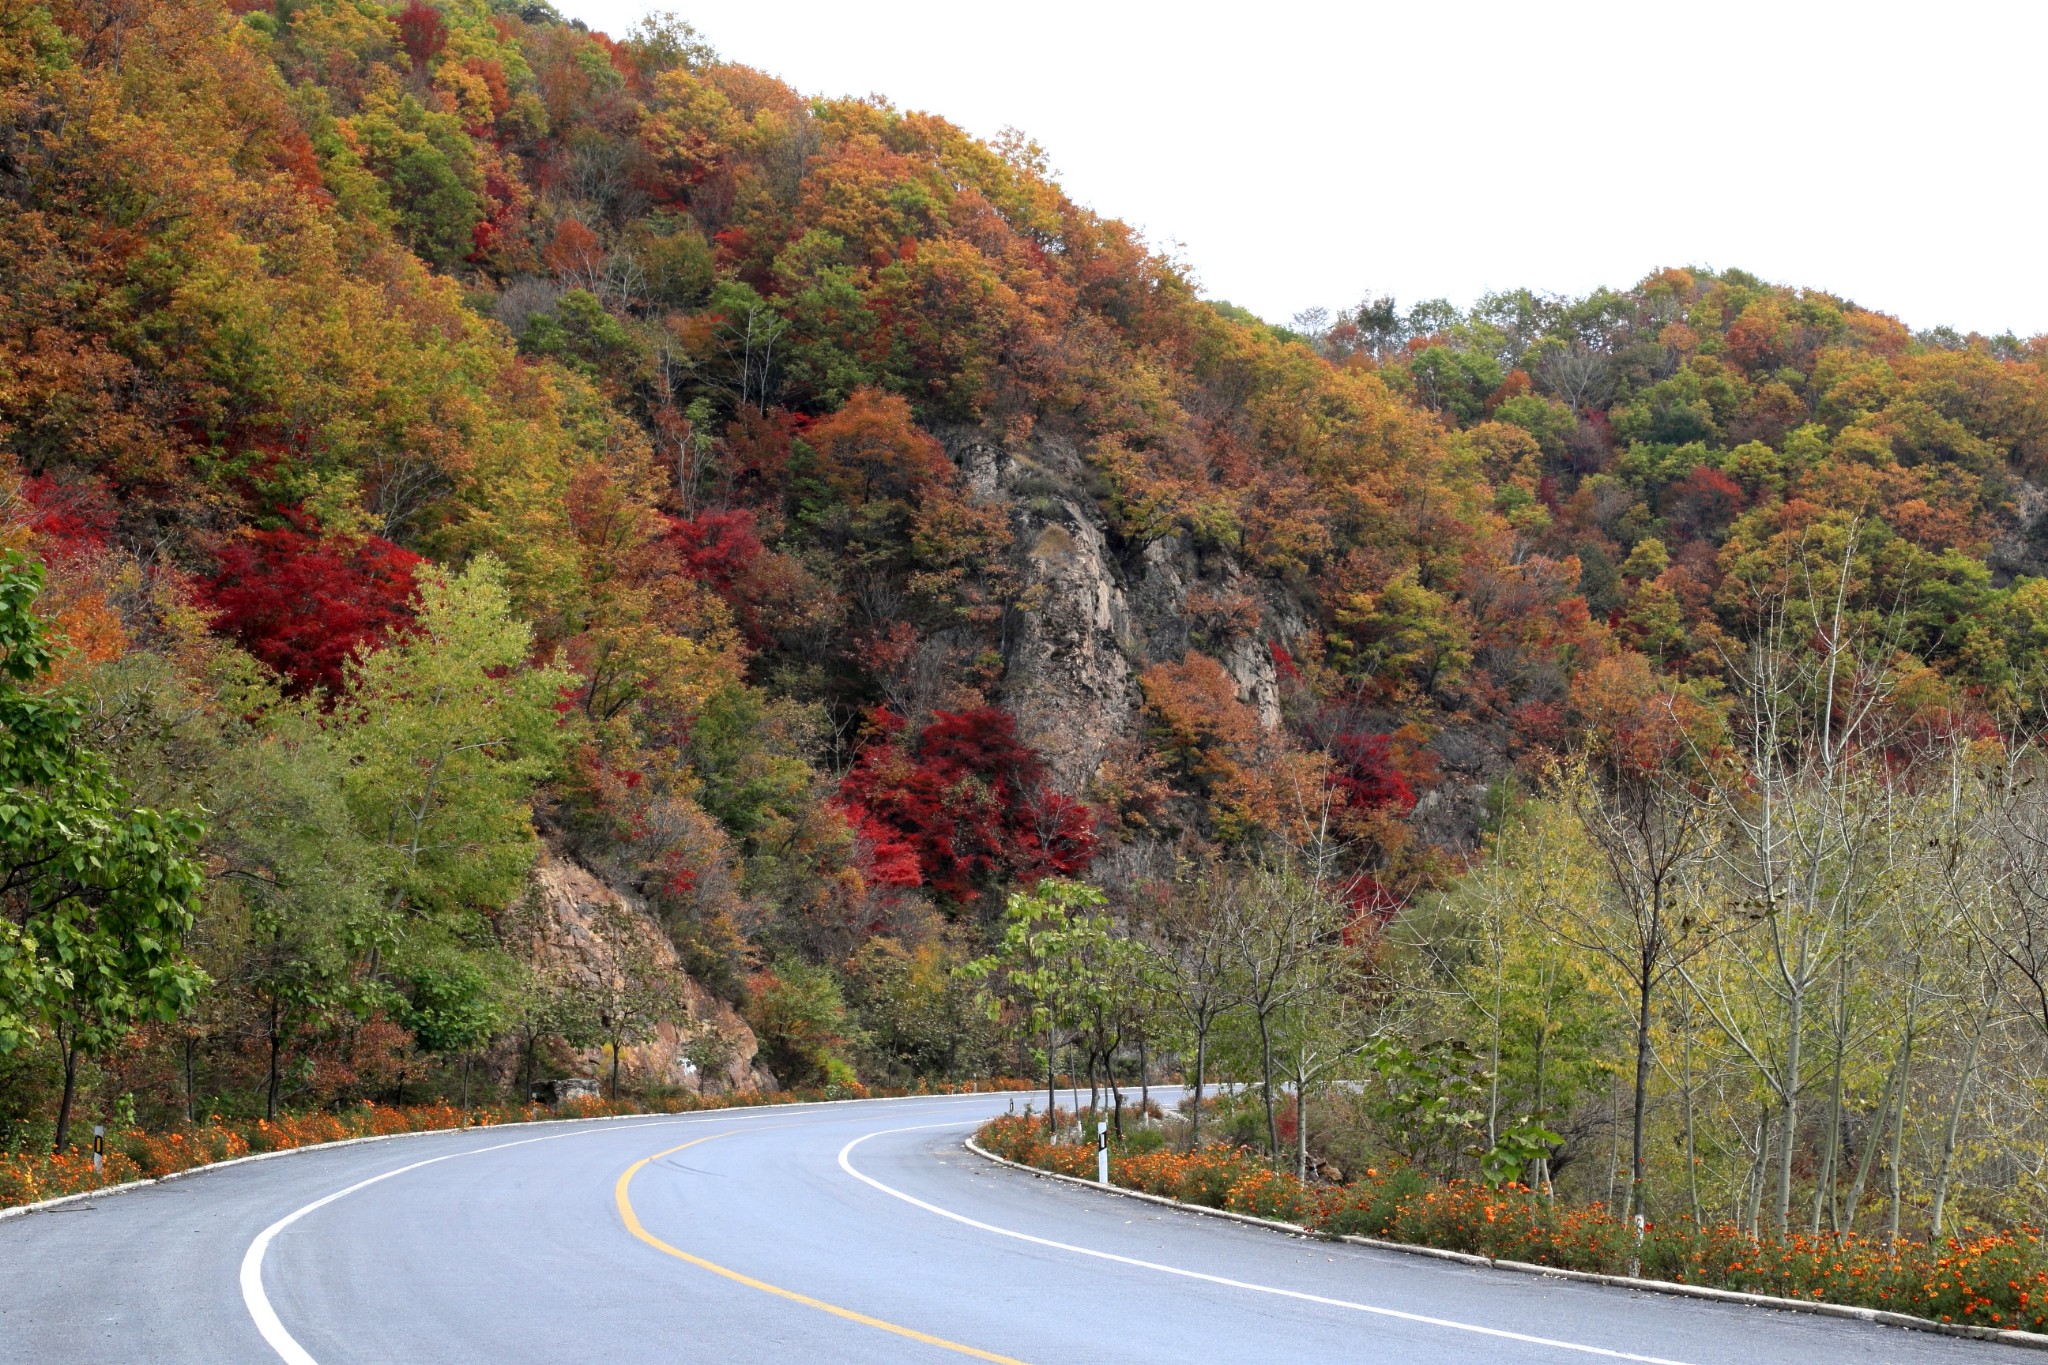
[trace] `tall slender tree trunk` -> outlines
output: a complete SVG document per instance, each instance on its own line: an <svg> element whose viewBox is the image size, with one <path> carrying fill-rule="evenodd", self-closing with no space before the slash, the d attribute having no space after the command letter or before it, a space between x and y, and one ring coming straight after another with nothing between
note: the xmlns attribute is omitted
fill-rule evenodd
<svg viewBox="0 0 2048 1365"><path fill-rule="evenodd" d="M71 1116L75 1098L78 1049L75 1028L60 1023L57 1028L62 1058L62 1090L54 1134L53 1151L61 1154L68 1145Z"/></svg>
<svg viewBox="0 0 2048 1365"><path fill-rule="evenodd" d="M1308 1179L1305 1099L1305 1084L1297 1077L1295 1091L1296 1141L1296 1179L1305 1184Z"/></svg>
<svg viewBox="0 0 2048 1365"><path fill-rule="evenodd" d="M1961 1116L1972 1080L1981 1041L1989 1021L1988 1014L1973 1033L1961 1076L1957 1083L1945 1129L1930 1213L1931 1236L1938 1238L1943 1234L1946 1200L1949 1187Z"/></svg>
<svg viewBox="0 0 2048 1365"><path fill-rule="evenodd" d="M1547 1024L1539 1023L1534 1034L1533 1116L1540 1122L1545 1118L1546 1079L1546 1054ZM1534 1161L1528 1174L1532 1189L1549 1187L1548 1156L1539 1156Z"/></svg>
<svg viewBox="0 0 2048 1365"><path fill-rule="evenodd" d="M1610 1147L1609 1174L1606 1204L1611 1209L1614 1205L1620 1165L1620 1131L1618 1107L1618 1088L1611 1078L1609 1091L1610 1111Z"/></svg>
<svg viewBox="0 0 2048 1365"><path fill-rule="evenodd" d="M1901 1228L1902 1203L1901 1173L1903 1136L1909 1092L1902 1083L1898 1111L1893 1129L1890 1163L1890 1209L1888 1232L1891 1240L1895 1243L1899 1240Z"/></svg>
<svg viewBox="0 0 2048 1365"><path fill-rule="evenodd" d="M1652 1059L1650 1032L1650 1014L1654 977L1654 965L1644 970L1638 981L1638 1012L1632 1109L1630 1183L1623 1217L1646 1211L1644 1136L1648 1092Z"/></svg>
<svg viewBox="0 0 2048 1365"><path fill-rule="evenodd" d="M1056 1068L1057 1050L1055 1029L1049 1018L1047 1031L1046 1046L1048 1099L1047 1116L1049 1142L1057 1142L1058 1136L1056 1118L1057 1096L1057 1072Z"/></svg>
<svg viewBox="0 0 2048 1365"><path fill-rule="evenodd" d="M1797 1137L1799 1080L1802 1061L1803 990L1794 993L1791 1000L1787 1046L1782 1095L1783 1125L1774 1198L1774 1227L1781 1233L1787 1231L1792 1197L1792 1174Z"/></svg>
<svg viewBox="0 0 2048 1365"><path fill-rule="evenodd" d="M1498 1121L1500 1090L1500 1071L1502 1000L1502 991L1497 983L1495 990L1490 1022L1489 1083L1487 1122L1487 1145L1490 1150L1498 1143ZM1498 984L1500 970L1496 966L1496 979Z"/></svg>
<svg viewBox="0 0 2048 1365"><path fill-rule="evenodd" d="M1859 1157L1855 1176L1844 1208L1838 1211L1834 1228L1836 1232L1853 1232L1876 1153L1882 1143L1888 1122L1903 1128L1905 1109L1902 1095L1910 1079L1911 1056L1915 1040L1917 977L1909 994L1901 1049L1887 1077L1886 1087L1879 1107L1877 1126L1869 1136ZM1893 1170L1895 1189L1897 1172Z"/></svg>
<svg viewBox="0 0 2048 1365"><path fill-rule="evenodd" d="M274 995L271 1000L268 1015L268 1053L266 1079L266 1117L273 1121L277 1118L280 1099L281 1081L281 1004Z"/></svg>
<svg viewBox="0 0 2048 1365"><path fill-rule="evenodd" d="M1847 982L1849 929L1845 907L1841 929L1845 945L1838 956L1835 987L1833 1052L1831 1057L1827 1132L1813 1203L1810 1231L1819 1234L1824 1207L1830 1212L1833 1225L1839 1226L1841 1219L1838 1187L1838 1167L1840 1160L1845 1057L1850 1021Z"/></svg>
<svg viewBox="0 0 2048 1365"><path fill-rule="evenodd" d="M1277 1168L1278 1156L1278 1137L1273 1088L1273 1061L1269 1014L1261 1011L1259 1018L1262 1052L1262 1076L1264 1108L1268 1133L1270 1163Z"/></svg>
<svg viewBox="0 0 2048 1365"><path fill-rule="evenodd" d="M1770 1116L1768 1104L1762 1104L1760 1108L1756 1134L1756 1160L1746 1192L1746 1223L1750 1236L1754 1239L1760 1237L1763 1194L1769 1179L1770 1158Z"/></svg>
<svg viewBox="0 0 2048 1365"><path fill-rule="evenodd" d="M1206 1023L1197 1029L1197 1044L1195 1061L1194 1094L1191 1133L1191 1149L1199 1149L1201 1116L1204 1095L1207 1029Z"/></svg>
<svg viewBox="0 0 2048 1365"><path fill-rule="evenodd" d="M188 1031L183 1038L184 1085L188 1123L197 1124L196 1066L197 1034Z"/></svg>
<svg viewBox="0 0 2048 1365"><path fill-rule="evenodd" d="M1142 1033L1138 1042L1138 1051L1140 1068L1141 1108L1142 1114L1149 1118L1149 1074L1147 1042Z"/></svg>

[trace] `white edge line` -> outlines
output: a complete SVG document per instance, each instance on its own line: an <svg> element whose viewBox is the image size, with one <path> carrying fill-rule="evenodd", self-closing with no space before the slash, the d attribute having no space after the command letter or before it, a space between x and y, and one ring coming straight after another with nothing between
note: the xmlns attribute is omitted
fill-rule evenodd
<svg viewBox="0 0 2048 1365"><path fill-rule="evenodd" d="M262 1285L262 1268L267 1250L279 1233L302 1217L364 1188L431 1164L568 1137L676 1124L717 1121L710 1116L688 1116L650 1123L620 1123L610 1128L574 1130L490 1145L421 1160L377 1174L303 1205L268 1226L252 1240L242 1259L239 1278L243 1302L261 1336L287 1365L319 1365L283 1325Z"/></svg>
<svg viewBox="0 0 2048 1365"><path fill-rule="evenodd" d="M154 1177L86 1190L25 1204L0 1207L0 1221L132 1191L250 1163L370 1143L513 1128L687 1118L717 1114L741 1114L757 1110L790 1111L835 1105L884 1104L924 1100L981 1099L1024 1092L993 1091L949 1094L911 1095L724 1106L720 1108L667 1113L657 1112L523 1120L449 1128L411 1130L304 1144L195 1165Z"/></svg>
<svg viewBox="0 0 2048 1365"><path fill-rule="evenodd" d="M1800 1300L1679 1282L1610 1275L1345 1234L1334 1241L1412 1256L1443 1260L1478 1268L1503 1270L1676 1297L1686 1297L1741 1306L1843 1318L1914 1331L1960 1337L2048 1351L2048 1334L1967 1324L1945 1323L1894 1311L1820 1301ZM1234 1221L1306 1238L1322 1236L1302 1226L1197 1204L1029 1166L990 1152L969 1136L963 1147L988 1161L1041 1178L1079 1185L1096 1193L1162 1205L1184 1213Z"/></svg>
<svg viewBox="0 0 2048 1365"><path fill-rule="evenodd" d="M1255 1283L1078 1246L996 1226L950 1211L884 1184L854 1168L849 1159L852 1149L871 1138L926 1128L953 1126L946 1123L877 1131L850 1140L839 1152L838 1163L847 1174L879 1191L934 1214L977 1229L1056 1250L1212 1284L1499 1339L1647 1365L1688 1365L1679 1361L1499 1329Z"/></svg>
<svg viewBox="0 0 2048 1365"><path fill-rule="evenodd" d="M665 1126L686 1126L769 1117L791 1110L828 1104L876 1102L868 1099L779 1105L734 1106L727 1109L668 1116L605 1116L584 1120L561 1120L557 1123L614 1121L610 1128L553 1133L428 1158L372 1176L301 1206L264 1229L250 1244L241 1263L239 1281L244 1304L260 1334L286 1365L319 1365L315 1358L286 1330L262 1286L262 1268L267 1250L278 1234L304 1216L371 1185L440 1162L574 1136ZM946 1099L974 1097L970 1096L903 1096L888 1099ZM309 1147L257 1155L282 1155ZM952 1127L956 1122L932 1126ZM430 1130L441 1132L472 1130Z"/></svg>

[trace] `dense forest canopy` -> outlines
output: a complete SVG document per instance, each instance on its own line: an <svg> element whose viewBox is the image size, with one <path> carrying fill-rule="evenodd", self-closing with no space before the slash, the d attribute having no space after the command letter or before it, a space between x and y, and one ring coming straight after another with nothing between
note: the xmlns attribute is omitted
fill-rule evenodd
<svg viewBox="0 0 2048 1365"><path fill-rule="evenodd" d="M1692 1198L1754 1218L1806 1181L1816 1223L1884 1128L1933 1085L2018 1094L2042 1074L2016 978L2044 965L1960 925L2040 921L2035 893L1959 871L2010 831L2048 673L2048 340L1915 332L1859 303L1726 270L1672 268L1578 299L1511 291L1463 307L1377 298L1276 326L1212 298L1127 226L1068 199L1024 136L985 141L880 99L816 99L722 56L672 16L614 38L510 0L0 0L0 424L15 707L54 698L74 772L8 780L135 811L133 836L163 840L183 954L71 977L53 964L32 877L7 882L0 985L0 1137L41 1141L79 1083L158 1120L382 1096L484 1055L506 1083L542 1037L620 1047L642 1006L588 1007L524 956L544 844L636 898L692 977L742 1010L779 1081L964 1075L1015 1066L1032 1029L990 1021L964 965L999 942L1005 897L1048 878L1093 880L1128 927L1222 900L1321 905L1379 1013L1358 1034L1492 1036L1487 1141L1514 1105L1559 1129L1548 1163L1645 1182L1644 1126L1683 1124ZM1879 1168L1937 1210L1960 1166L1980 1172L1983 1209L2038 1208L2016 1099L1933 1124ZM1035 705L1039 681L1071 651L1045 623L1076 583L1114 643L1096 708ZM1940 884L1954 905L1893 923L1902 886ZM1788 834L1754 833L1766 795L1793 811ZM1955 856L1909 875L1911 833ZM1791 999L1825 1023L1798 1051ZM1635 1159L1593 1155L1621 1131Z"/></svg>

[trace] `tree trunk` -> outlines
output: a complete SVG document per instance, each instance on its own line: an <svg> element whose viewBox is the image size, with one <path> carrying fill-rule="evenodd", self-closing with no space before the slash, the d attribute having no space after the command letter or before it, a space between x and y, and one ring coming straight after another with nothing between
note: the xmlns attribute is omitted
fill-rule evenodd
<svg viewBox="0 0 2048 1365"><path fill-rule="evenodd" d="M465 1052L463 1059L460 1106L466 1110L469 1103L470 1080L473 1055Z"/></svg>
<svg viewBox="0 0 2048 1365"><path fill-rule="evenodd" d="M1498 1144L1498 1118L1500 1091L1500 1075L1502 992L1497 983L1490 1020L1489 1086L1486 1128L1486 1140L1489 1151ZM1496 980L1499 981L1499 971L1496 967Z"/></svg>
<svg viewBox="0 0 2048 1365"><path fill-rule="evenodd" d="M1540 1123L1545 1120L1546 1076L1546 1051L1547 1025L1540 1022L1534 1032L1534 1068L1532 1116ZM1548 1157L1537 1157L1528 1172L1532 1189L1548 1187Z"/></svg>
<svg viewBox="0 0 2048 1365"><path fill-rule="evenodd" d="M1610 1113L1610 1146L1609 1173L1606 1204L1610 1210L1614 1204L1620 1164L1620 1139L1618 1105L1618 1088L1611 1077L1609 1089Z"/></svg>
<svg viewBox="0 0 2048 1365"><path fill-rule="evenodd" d="M1205 1025L1197 1029L1197 1046L1195 1062L1194 1091L1194 1102L1192 1114L1191 1150L1198 1150L1200 1145L1200 1128L1205 1076L1207 1026Z"/></svg>
<svg viewBox="0 0 2048 1365"><path fill-rule="evenodd" d="M1296 1179L1305 1184L1308 1179L1305 1100L1305 1084L1297 1077L1295 1093L1295 1103L1297 1134L1296 1139Z"/></svg>
<svg viewBox="0 0 2048 1365"><path fill-rule="evenodd" d="M54 1136L53 1150L61 1155L68 1143L69 1130L75 1094L77 1059L77 1042L75 1029L60 1024L57 1029L62 1055L62 1089Z"/></svg>
<svg viewBox="0 0 2048 1365"><path fill-rule="evenodd" d="M1747 1224L1752 1240L1760 1236L1763 1193L1769 1179L1769 1158L1771 1131L1768 1104L1760 1106L1757 1130L1757 1149L1756 1163L1747 1193Z"/></svg>
<svg viewBox="0 0 2048 1365"><path fill-rule="evenodd" d="M1046 1044L1048 1099L1047 1117L1049 1142L1057 1142L1056 1109L1057 1105L1056 1038L1053 1026L1049 1021Z"/></svg>
<svg viewBox="0 0 2048 1365"><path fill-rule="evenodd" d="M1644 1138L1647 1098L1651 1070L1650 1013L1653 984L1652 970L1645 970L1638 982L1638 1004L1639 1016L1637 1021L1635 1071L1633 1088L1630 1181L1624 1216L1646 1212Z"/></svg>
<svg viewBox="0 0 2048 1365"><path fill-rule="evenodd" d="M1277 1169L1278 1147L1277 1123L1273 1092L1273 1061L1269 1014L1262 1011L1259 1016L1259 1022L1262 1050L1262 1079L1264 1107L1269 1140L1269 1162Z"/></svg>
<svg viewBox="0 0 2048 1365"><path fill-rule="evenodd" d="M1895 1101L1909 1080L1915 1025L1915 996L1909 993L1904 1032L1901 1047L1888 1076L1875 1127L1865 1143L1845 1206L1836 1216L1834 1232L1853 1232L1876 1151L1882 1143L1888 1123L1896 1123L1903 1128L1904 1104L1899 1102L1894 1116ZM1895 1188L1897 1175L1895 1159L1893 1175Z"/></svg>
<svg viewBox="0 0 2048 1365"><path fill-rule="evenodd" d="M188 1123L197 1124L196 1067L197 1035L188 1031L184 1038L183 1055L186 1105Z"/></svg>
<svg viewBox="0 0 2048 1365"><path fill-rule="evenodd" d="M1902 1082L1898 1111L1894 1125L1892 1147L1890 1155L1890 1215L1888 1229L1890 1239L1895 1245L1900 1237L1902 1206L1901 1173L1903 1136L1909 1092Z"/></svg>
<svg viewBox="0 0 2048 1365"><path fill-rule="evenodd" d="M1832 1223L1839 1229L1841 1218L1838 1192L1845 1057L1850 1024L1847 987L1848 951L1846 945L1838 958L1835 987L1834 1032L1828 1107L1828 1128L1813 1202L1810 1231L1814 1234L1820 1233L1824 1207L1830 1212ZM1843 924L1845 946L1848 940L1848 926Z"/></svg>
<svg viewBox="0 0 2048 1365"><path fill-rule="evenodd" d="M1687 1166L1687 1185L1691 1216L1696 1226L1704 1225L1698 1182L1698 1164L1696 1138L1696 1108L1693 1083L1691 1009L1689 1005L1686 1017L1682 1065L1684 1078L1683 1091L1683 1106L1684 1141Z"/></svg>
<svg viewBox="0 0 2048 1365"><path fill-rule="evenodd" d="M1971 1082L1981 1041L1989 1022L1988 1014L1973 1033L1961 1076L1957 1084L1945 1130L1930 1214L1931 1237L1938 1238L1943 1235L1946 1200L1961 1116Z"/></svg>
<svg viewBox="0 0 2048 1365"><path fill-rule="evenodd" d="M1774 1227L1781 1233L1788 1230L1792 1190L1792 1173L1797 1135L1799 1076L1802 1058L1803 992L1794 994L1791 1003L1782 1099L1784 1117L1774 1202Z"/></svg>
<svg viewBox="0 0 2048 1365"><path fill-rule="evenodd" d="M1149 1119L1149 1071L1146 1039L1141 1035L1138 1042L1138 1051L1140 1067L1141 1107L1141 1116L1145 1119Z"/></svg>
<svg viewBox="0 0 2048 1365"><path fill-rule="evenodd" d="M268 1050L266 1092L266 1117L273 1122L277 1119L281 1085L281 1006L274 995L270 1002L268 1022Z"/></svg>
<svg viewBox="0 0 2048 1365"><path fill-rule="evenodd" d="M611 1047L611 1061L609 1087L611 1100L615 1102L618 1098L618 1092L622 1046L619 1037L614 1036Z"/></svg>

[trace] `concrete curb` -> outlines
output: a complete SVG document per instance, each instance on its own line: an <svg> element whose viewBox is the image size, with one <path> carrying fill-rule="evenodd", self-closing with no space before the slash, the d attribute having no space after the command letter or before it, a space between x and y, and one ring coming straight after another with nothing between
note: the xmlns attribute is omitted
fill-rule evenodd
<svg viewBox="0 0 2048 1365"><path fill-rule="evenodd" d="M1165 1206L1188 1213L1242 1223L1305 1238L1321 1236L1300 1225L1180 1201L1172 1198L1112 1185L1106 1186L1093 1180L1047 1171L1004 1158L981 1146L970 1136L964 1144L968 1150L989 1161L1040 1177L1078 1185L1102 1194Z"/></svg>
<svg viewBox="0 0 2048 1365"><path fill-rule="evenodd" d="M350 1146L401 1139L495 1130L601 1122L630 1123L640 1120L666 1120L768 1110L792 1110L843 1104L883 1103L901 1100L937 1100L984 1097L1008 1091L964 1092L944 1094L854 1098L774 1104L734 1105L719 1108L670 1113L620 1114L570 1118L523 1120L506 1123L376 1134L273 1150L197 1165L154 1178L146 1178L0 1209L0 1221L148 1187L249 1163Z"/></svg>
<svg viewBox="0 0 2048 1365"><path fill-rule="evenodd" d="M1909 1330L1995 1342L2038 1350L2048 1350L2048 1334L1964 1324L1943 1323L1893 1311L1815 1301L1800 1300L1673 1282L1587 1272L1343 1234L1330 1240L1380 1250L1443 1260L1478 1268L1488 1268L1671 1296L1694 1298L1743 1306L1842 1318ZM1304 1226L1203 1206L1024 1165L989 1152L969 1136L964 1145L969 1151L991 1162L1040 1177L1077 1185L1104 1194L1170 1207L1185 1212L1247 1224L1300 1237L1324 1237Z"/></svg>

